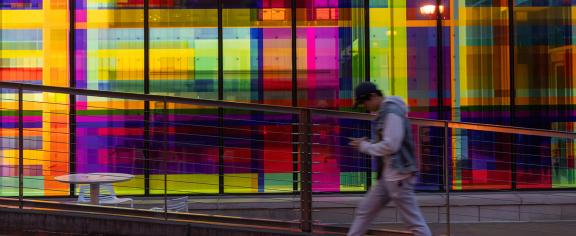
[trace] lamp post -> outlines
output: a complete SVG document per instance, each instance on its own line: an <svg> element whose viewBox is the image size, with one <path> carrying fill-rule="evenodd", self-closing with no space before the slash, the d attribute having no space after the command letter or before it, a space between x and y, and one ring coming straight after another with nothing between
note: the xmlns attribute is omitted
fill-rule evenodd
<svg viewBox="0 0 576 236"><path fill-rule="evenodd" d="M437 85L438 107L438 120L445 120L444 103L443 105L444 95L444 83L443 58L442 15L444 11L444 7L441 3L442 0L436 0L436 4L423 5L420 9L420 14L429 16L436 15L436 29L437 39L436 43L437 51ZM444 190L446 193L446 235L451 236L450 217L450 194L448 154L447 146L448 144L449 131L447 125L444 128L444 142L442 146L444 147L443 154L443 167L444 177L443 182Z"/></svg>
<svg viewBox="0 0 576 236"><path fill-rule="evenodd" d="M437 36L436 40L437 58L437 81L438 111L437 115L439 120L444 120L444 106L443 102L444 98L444 89L443 91L444 84L443 77L444 73L443 69L443 52L442 19L442 14L444 11L444 7L441 3L441 0L436 0L436 4L430 4L421 6L419 10L422 15L426 15L430 16L435 15L436 17L436 32Z"/></svg>

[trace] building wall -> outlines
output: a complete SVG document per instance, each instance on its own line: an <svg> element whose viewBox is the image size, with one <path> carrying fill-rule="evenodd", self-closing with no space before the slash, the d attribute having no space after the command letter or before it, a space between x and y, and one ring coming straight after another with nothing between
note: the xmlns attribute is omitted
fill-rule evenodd
<svg viewBox="0 0 576 236"><path fill-rule="evenodd" d="M361 111L352 107L353 87L368 78L378 84L386 95L400 96L410 105L412 117L574 131L574 66L573 59L574 3L567 0L534 1L516 0L511 8L505 0L442 0L442 50L437 49L436 16L422 13L420 7L436 3L428 0L222 0L222 57L219 56L219 2L212 0L148 0L148 22L143 0L75 0L72 13L67 0L5 0L0 7L0 80L87 89L129 92L350 111ZM164 116L163 104L48 93L25 92L25 186L27 195L68 195L70 186L53 181L53 177L72 172L119 172L135 174L137 178L117 186L120 194L164 194L164 173L169 177L169 194L191 194L292 192L295 188L294 148L291 134L294 118L290 115L168 104L168 116ZM574 141L456 130L451 145L452 167L452 190L541 189L574 187ZM372 167L363 157L346 146L346 137L367 135L367 123L315 116L314 168L315 190L324 192L363 191L367 186L366 175ZM18 193L16 91L4 89L1 96L1 152L0 195L11 196ZM418 129L422 173L419 189L437 191L442 183L441 138L443 131L426 127ZM159 142L146 143L147 138L170 141L166 148ZM514 143L530 144L519 154ZM225 125L223 141L219 139L220 124ZM438 77L438 62L442 66L443 78ZM166 169L158 160L170 160ZM365 9L369 10L369 22L365 22ZM148 144L153 153L143 151Z"/></svg>

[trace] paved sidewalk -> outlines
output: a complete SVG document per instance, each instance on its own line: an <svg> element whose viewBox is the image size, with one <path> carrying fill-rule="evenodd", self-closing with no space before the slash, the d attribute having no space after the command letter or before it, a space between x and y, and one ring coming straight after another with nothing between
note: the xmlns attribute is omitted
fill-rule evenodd
<svg viewBox="0 0 576 236"><path fill-rule="evenodd" d="M451 231L451 236L572 236L576 235L576 221L566 221L562 222L540 222L518 223L466 223L452 224ZM441 236L446 235L446 224L429 224L429 225L435 236ZM397 229L402 230L406 228L401 224L384 224L373 228Z"/></svg>

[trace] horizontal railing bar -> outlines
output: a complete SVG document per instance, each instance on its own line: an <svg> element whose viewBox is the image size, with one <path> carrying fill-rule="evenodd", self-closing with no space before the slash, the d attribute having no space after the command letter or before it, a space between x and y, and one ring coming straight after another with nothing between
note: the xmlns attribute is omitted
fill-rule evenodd
<svg viewBox="0 0 576 236"><path fill-rule="evenodd" d="M494 125L469 123L461 122L449 122L448 125L451 128L471 130L491 132L506 133L511 134L530 135L537 136L554 137L561 138L576 139L576 133L570 132L536 129L530 128L526 128L507 126Z"/></svg>
<svg viewBox="0 0 576 236"><path fill-rule="evenodd" d="M328 116L332 118L350 119L363 120L367 121L371 120L376 116L371 114L365 113L352 112L340 111L321 109L319 109L307 108L311 111L312 115Z"/></svg>
<svg viewBox="0 0 576 236"><path fill-rule="evenodd" d="M207 106L228 108L235 109L245 109L269 112L273 112L294 114L298 114L301 108L281 106L235 102L227 101L222 101L203 99L186 98L169 96L131 93L125 92L106 91L82 89L30 84L27 84L8 82L0 82L0 88L15 89L20 89L34 91L70 94L85 96L126 99L146 101L164 102L186 104L202 106Z"/></svg>
<svg viewBox="0 0 576 236"><path fill-rule="evenodd" d="M44 92L48 92L89 96L150 101L174 103L228 108L237 109L244 109L271 112L297 114L302 110L309 110L314 115L318 115L329 116L333 118L368 120L375 118L373 114L308 108L246 103L203 99L199 99L157 95L142 94L122 92L92 90L40 85L9 82L0 82L0 88L19 89ZM434 120L419 118L410 118L412 124L423 126L443 127L445 122L448 122L448 127L452 128L491 132L552 137L576 139L576 133L559 131L536 129L519 127L483 124L462 122Z"/></svg>

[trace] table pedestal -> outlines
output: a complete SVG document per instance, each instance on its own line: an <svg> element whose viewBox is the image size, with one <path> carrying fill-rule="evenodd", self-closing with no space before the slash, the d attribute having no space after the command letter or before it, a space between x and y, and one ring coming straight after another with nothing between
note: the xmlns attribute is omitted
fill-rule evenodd
<svg viewBox="0 0 576 236"><path fill-rule="evenodd" d="M91 204L98 205L99 205L99 200L100 184L98 183L94 184L90 184L90 188Z"/></svg>

